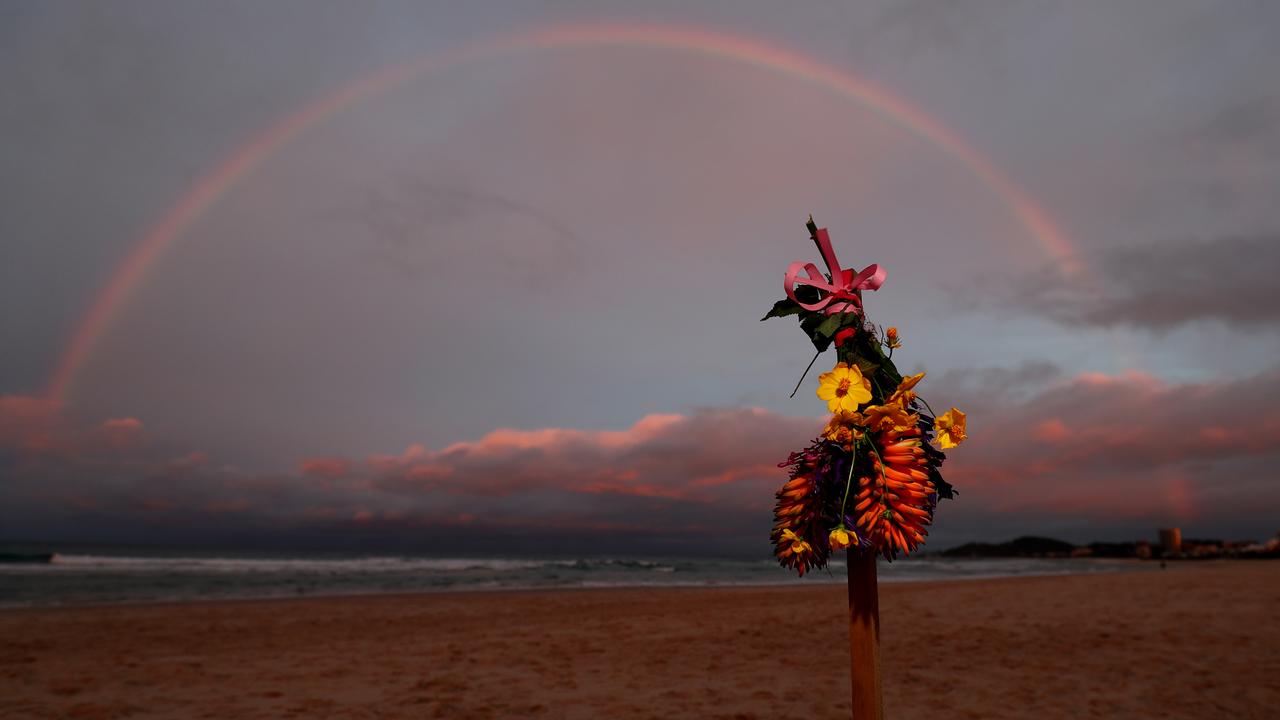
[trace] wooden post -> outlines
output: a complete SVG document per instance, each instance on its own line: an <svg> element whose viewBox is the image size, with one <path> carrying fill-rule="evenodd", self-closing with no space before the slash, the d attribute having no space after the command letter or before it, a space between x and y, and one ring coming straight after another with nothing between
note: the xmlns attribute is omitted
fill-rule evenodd
<svg viewBox="0 0 1280 720"><path fill-rule="evenodd" d="M851 655L852 720L883 720L877 577L877 555L872 552L851 550L847 553L849 604L849 631Z"/></svg>

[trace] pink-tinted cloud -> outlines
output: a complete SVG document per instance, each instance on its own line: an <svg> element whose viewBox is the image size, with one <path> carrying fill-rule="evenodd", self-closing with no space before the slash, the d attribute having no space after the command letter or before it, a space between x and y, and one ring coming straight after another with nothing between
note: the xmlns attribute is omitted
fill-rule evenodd
<svg viewBox="0 0 1280 720"><path fill-rule="evenodd" d="M327 478L338 478L347 475L350 471L350 463L343 458L329 457L305 459L298 464L298 471L303 475Z"/></svg>
<svg viewBox="0 0 1280 720"><path fill-rule="evenodd" d="M27 454L37 454L56 451L62 444L62 425L56 403L42 397L9 395L0 397L0 446L18 449Z"/></svg>
<svg viewBox="0 0 1280 720"><path fill-rule="evenodd" d="M4 468L11 508L24 504L46 514L101 518L103 523L155 525L166 529L242 522L281 529L352 523L361 527L415 533L458 526L485 532L585 532L589 530L659 533L716 527L705 519L714 514L729 520L751 513L767 519L772 489L782 474L775 464L795 445L804 444L822 424L818 418L788 418L756 409L704 410L687 415L651 414L622 430L534 429L497 429L477 439L432 450L417 444L396 455L373 455L363 459L324 456L300 460L294 473L256 473L218 462L199 452L173 453L142 441L143 423L133 418L112 419L80 431L53 412L34 413L30 404L10 402L5 445L20 462ZM63 439L56 452L26 442L30 428L47 428ZM22 460L37 457L39 465L23 464Z"/></svg>
<svg viewBox="0 0 1280 720"><path fill-rule="evenodd" d="M136 446L145 440L143 436L144 431L142 423L137 418L128 417L110 419L101 423L93 432L94 439L115 450L125 450Z"/></svg>
<svg viewBox="0 0 1280 720"><path fill-rule="evenodd" d="M299 533L313 538L378 537L434 538L443 543L542 537L579 538L597 533L614 538L751 538L768 529L774 491L785 475L775 464L816 435L821 419L788 417L757 409L705 409L685 415L649 415L623 430L503 429L435 450L415 444L398 454L350 458L327 456L303 459L292 473L246 471L196 453L170 453L144 441L141 421L118 418L80 432L41 404L8 399L0 405L0 460L0 498L6 524L75 519L76 527L152 527L158 532ZM1144 527L1167 523L1268 522L1280 506L1273 469L1280 442L1280 370L1237 381L1172 385L1144 375L1079 375L1030 393L1003 394L943 381L921 387L934 404L953 403L969 411L971 441L950 453L944 472L961 494L939 512L940 527L994 536L1003 522L1012 528L1047 522L1086 534L1096 523ZM59 439L53 445L30 442L32 431ZM119 442L101 443L103 432Z"/></svg>
<svg viewBox="0 0 1280 720"><path fill-rule="evenodd" d="M1072 432L1070 428L1060 419L1056 418L1051 418L1038 423L1034 426L1032 435L1038 440L1053 443L1057 443L1066 441L1070 439Z"/></svg>
<svg viewBox="0 0 1280 720"><path fill-rule="evenodd" d="M787 418L758 409L738 410L703 410L690 415L650 415L623 431L597 431L562 429L517 430L498 429L475 441L456 443L434 452L415 445L399 456L373 456L364 463L376 488L392 493L414 494L433 492L501 498L545 489L593 494L613 493L706 502L725 494L715 488L753 480L774 480L780 475L776 465L793 445L802 444L816 433L820 422L811 418Z"/></svg>
<svg viewBox="0 0 1280 720"><path fill-rule="evenodd" d="M17 450L28 460L52 456L72 456L104 450L125 451L135 448L146 440L142 422L132 417L110 418L93 427L79 427L66 419L57 403L43 396L0 396L0 447Z"/></svg>
<svg viewBox="0 0 1280 720"><path fill-rule="evenodd" d="M1273 474L1269 469L1280 444L1280 374L1274 371L1250 378L1222 383L1170 384L1139 373L1116 376L1085 374L1062 382L1022 402L1005 405L975 408L970 415L972 441L955 453L948 478L962 488L963 501L975 498L1009 513L1071 513L1093 517L1138 517L1171 522L1201 519L1247 497L1273 510L1280 506L1280 494L1259 482ZM1263 474L1238 474L1239 467L1259 468Z"/></svg>

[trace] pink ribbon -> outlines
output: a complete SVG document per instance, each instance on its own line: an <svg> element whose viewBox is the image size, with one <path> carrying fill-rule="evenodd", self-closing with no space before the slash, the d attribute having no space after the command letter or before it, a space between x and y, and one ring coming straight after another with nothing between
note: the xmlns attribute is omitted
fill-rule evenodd
<svg viewBox="0 0 1280 720"><path fill-rule="evenodd" d="M829 282L814 264L797 261L790 264L786 273L785 288L787 296L803 308L812 311L825 310L826 314L861 311L861 290L876 290L882 285L887 273L875 263L856 273L851 269L841 269L832 247L826 228L817 230L814 237L833 282ZM809 304L800 301L795 294L796 285L806 285L814 287L823 292L817 302ZM801 270L807 274L807 278L801 276Z"/></svg>

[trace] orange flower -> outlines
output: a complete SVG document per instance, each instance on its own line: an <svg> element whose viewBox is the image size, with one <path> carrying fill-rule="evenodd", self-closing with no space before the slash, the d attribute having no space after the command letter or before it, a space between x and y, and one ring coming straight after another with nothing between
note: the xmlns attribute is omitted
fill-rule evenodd
<svg viewBox="0 0 1280 720"><path fill-rule="evenodd" d="M901 347L897 327L888 327L886 330L886 345L891 349L896 349Z"/></svg>
<svg viewBox="0 0 1280 720"><path fill-rule="evenodd" d="M924 541L936 501L936 488L929 478L937 460L924 449L918 427L902 433L894 431L878 433L874 439L876 451L872 456L872 471L870 476L860 478L854 508L858 528L873 546L890 559L898 552L913 553Z"/></svg>
<svg viewBox="0 0 1280 720"><path fill-rule="evenodd" d="M817 477L826 462L826 454L819 442L804 451L792 454L782 466L790 468L790 478L776 494L777 500L774 510L774 526L771 535L776 557L781 565L794 569L802 576L810 569L825 567L829 553L828 545L824 540L828 521L823 518L822 500L817 484Z"/></svg>

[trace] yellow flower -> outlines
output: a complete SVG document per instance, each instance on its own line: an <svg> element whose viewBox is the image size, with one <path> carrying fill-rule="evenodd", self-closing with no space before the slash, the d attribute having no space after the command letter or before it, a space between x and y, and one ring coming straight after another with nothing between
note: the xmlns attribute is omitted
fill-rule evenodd
<svg viewBox="0 0 1280 720"><path fill-rule="evenodd" d="M895 392L898 393L904 393L910 391L924 378L926 373L922 372L915 375L904 377L901 381Z"/></svg>
<svg viewBox="0 0 1280 720"><path fill-rule="evenodd" d="M883 405L895 405L901 407L902 413L911 414L911 402L915 401L915 393L913 389L924 377L924 372L903 378L901 383L897 383L897 388ZM915 424L914 418L911 424ZM908 426L904 422L904 428Z"/></svg>
<svg viewBox="0 0 1280 720"><path fill-rule="evenodd" d="M885 406L892 405L901 409L904 414L911 414L911 409L910 405L915 398L915 393L909 391L905 392L896 392L887 399Z"/></svg>
<svg viewBox="0 0 1280 720"><path fill-rule="evenodd" d="M863 423L863 419L860 413L840 410L834 413L828 422L828 427L840 425L854 425Z"/></svg>
<svg viewBox="0 0 1280 720"><path fill-rule="evenodd" d="M831 531L829 535L829 545L832 550L837 550L847 548L857 541L856 533L841 525Z"/></svg>
<svg viewBox="0 0 1280 720"><path fill-rule="evenodd" d="M790 552L798 555L813 552L812 546L806 541L799 537L796 533L789 529L782 530L782 540L791 542Z"/></svg>
<svg viewBox="0 0 1280 720"><path fill-rule="evenodd" d="M901 347L897 327L888 327L886 330L886 344L891 349L896 349Z"/></svg>
<svg viewBox="0 0 1280 720"><path fill-rule="evenodd" d="M886 432L903 433L908 431L916 425L918 416L907 411L905 404L899 400L892 399L884 405L867 407L864 411L864 416L867 426L878 432Z"/></svg>
<svg viewBox="0 0 1280 720"><path fill-rule="evenodd" d="M863 416L857 412L852 413L838 410L829 421L822 433L822 437L843 447L847 450L851 450L854 442L862 438L863 432L856 426L864 424Z"/></svg>
<svg viewBox="0 0 1280 720"><path fill-rule="evenodd" d="M862 432L849 427L839 427L827 437L829 440L839 445L845 450L852 450L854 443L862 437Z"/></svg>
<svg viewBox="0 0 1280 720"><path fill-rule="evenodd" d="M966 414L954 407L935 419L934 427L938 444L943 449L948 449L958 445L967 439L966 430Z"/></svg>
<svg viewBox="0 0 1280 720"><path fill-rule="evenodd" d="M833 413L841 411L854 412L864 403L871 399L870 383L862 374L858 367L841 362L832 370L819 376L819 386L816 393L819 398L828 402L828 408Z"/></svg>

